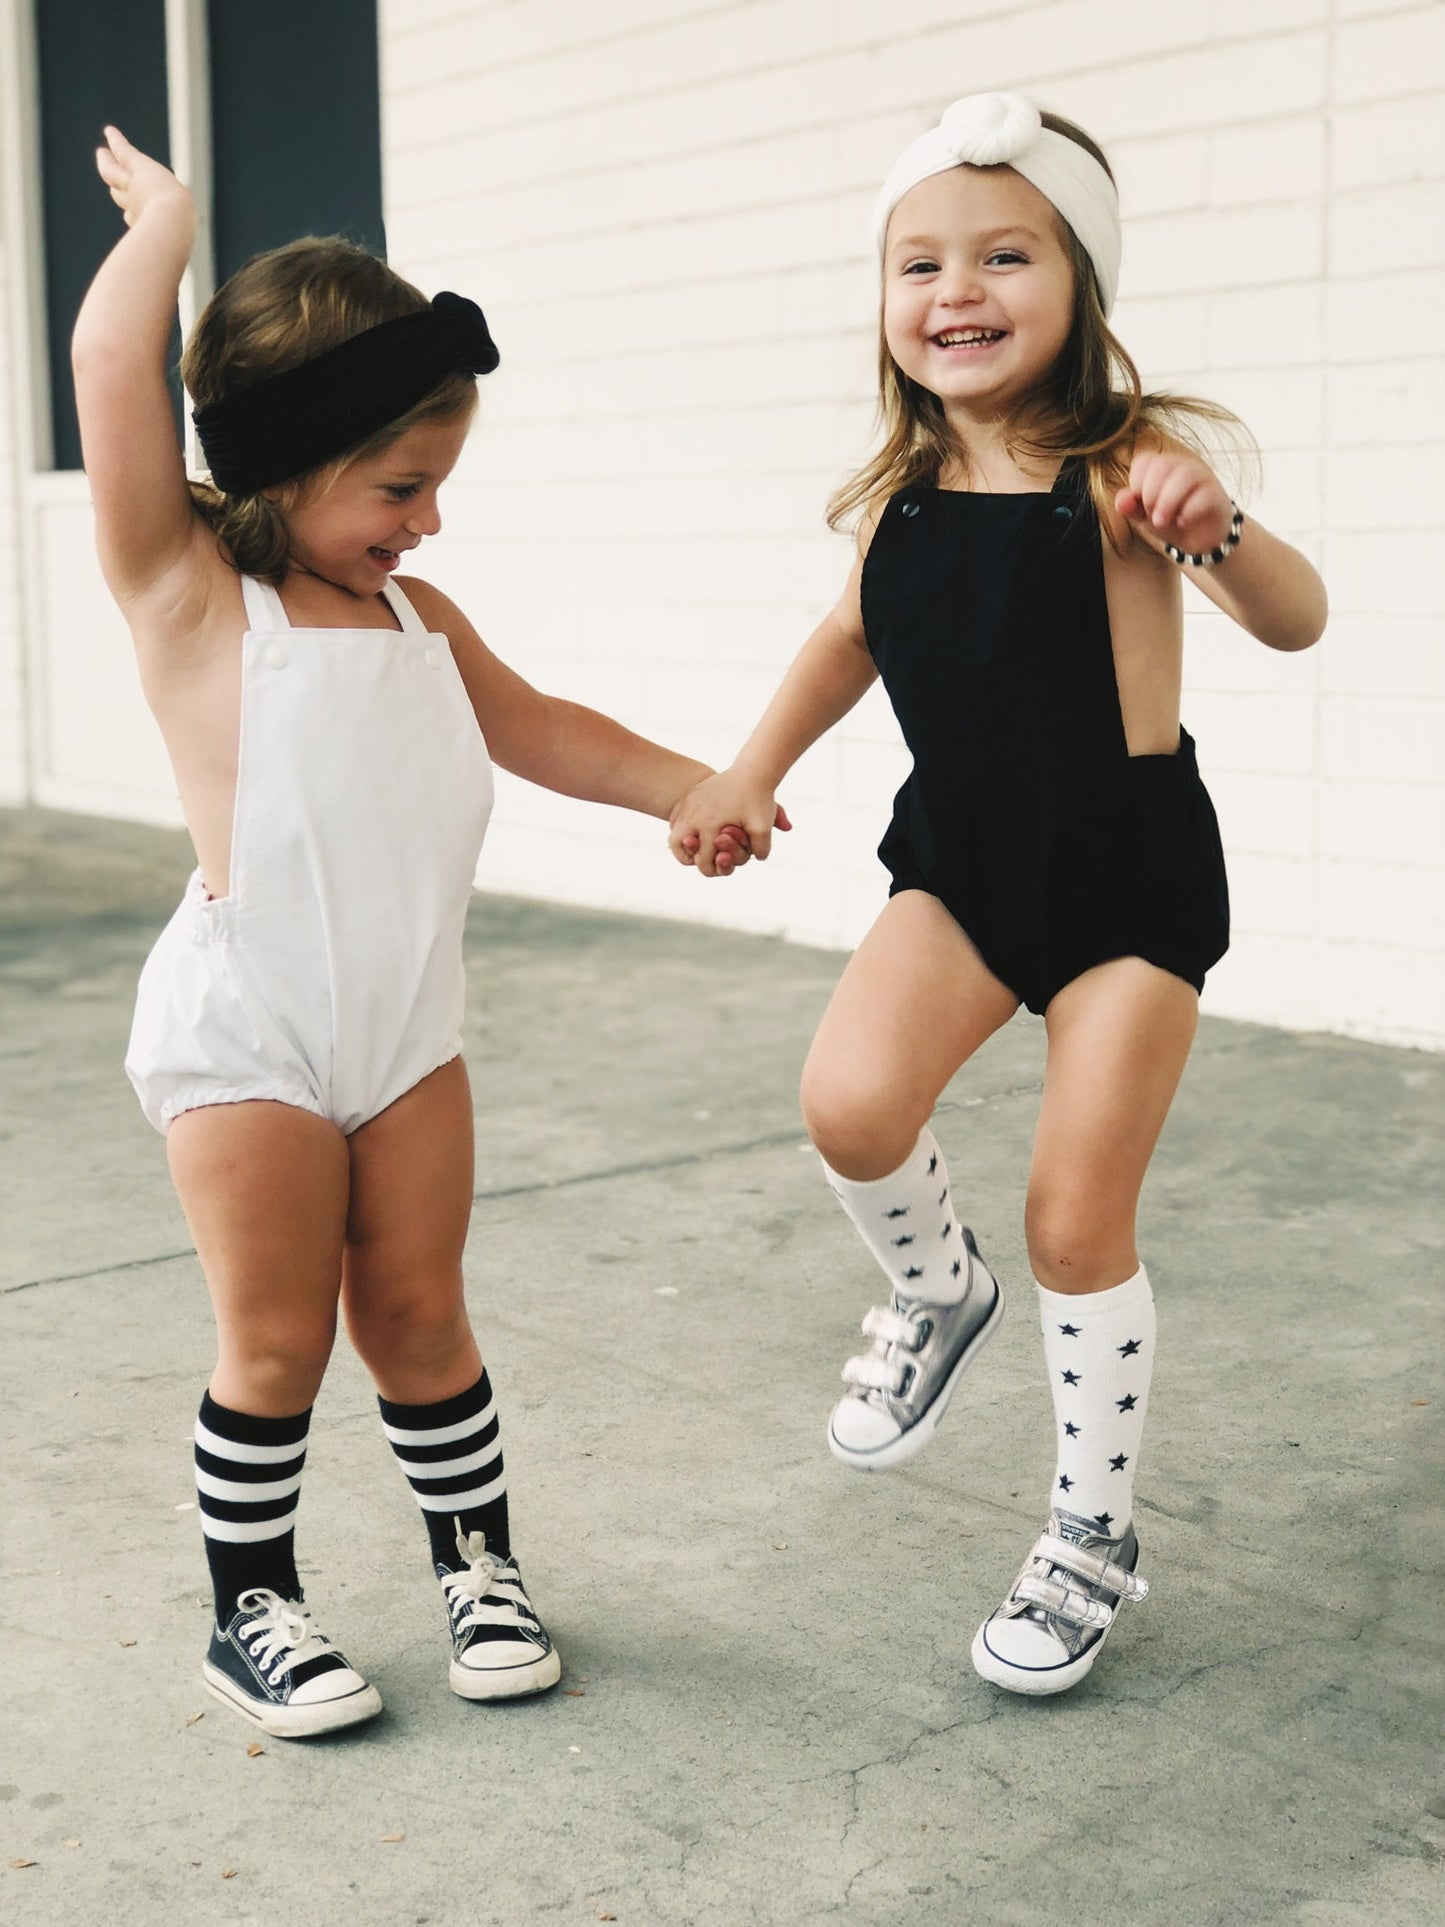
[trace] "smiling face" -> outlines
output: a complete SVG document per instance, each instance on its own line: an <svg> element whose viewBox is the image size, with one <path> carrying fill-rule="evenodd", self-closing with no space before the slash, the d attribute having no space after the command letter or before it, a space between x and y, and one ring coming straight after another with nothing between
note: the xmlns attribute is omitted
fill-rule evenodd
<svg viewBox="0 0 1445 1927"><path fill-rule="evenodd" d="M364 456L347 465L329 487L308 495L284 514L293 564L355 595L376 595L403 555L441 528L437 493L458 459L470 425L470 414L421 423L407 430L379 453Z"/></svg>
<svg viewBox="0 0 1445 1927"><path fill-rule="evenodd" d="M951 424L965 432L969 426L1017 419L1044 384L1068 340L1073 320L1074 275L1055 211L1042 194L1010 168L958 166L919 182L900 199L890 218L884 255L883 329L888 349L901 372L938 397Z"/></svg>

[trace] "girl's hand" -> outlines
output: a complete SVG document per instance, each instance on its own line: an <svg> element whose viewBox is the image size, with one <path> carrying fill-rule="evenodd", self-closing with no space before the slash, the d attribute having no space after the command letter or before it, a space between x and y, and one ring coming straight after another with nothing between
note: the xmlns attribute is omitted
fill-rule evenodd
<svg viewBox="0 0 1445 1927"><path fill-rule="evenodd" d="M745 832L737 825L725 825L718 834L713 846L714 870L716 875L726 876L751 860L751 852ZM686 834L682 839L683 861L690 861L695 864L697 852L701 845L700 833L693 831Z"/></svg>
<svg viewBox="0 0 1445 1927"><path fill-rule="evenodd" d="M732 769L705 779L680 799L670 814L669 846L679 863L695 866L706 876L728 875L751 855L765 861L770 849L772 829L790 830L790 821L770 790Z"/></svg>
<svg viewBox="0 0 1445 1927"><path fill-rule="evenodd" d="M117 128L108 125L104 130L106 145L96 149L97 170L129 227L134 226L147 206L160 199L173 199L191 206L191 197L188 190L169 169L131 144Z"/></svg>
<svg viewBox="0 0 1445 1927"><path fill-rule="evenodd" d="M1230 497L1207 464L1193 454L1172 448L1136 453L1130 467L1127 487L1116 494L1115 507L1133 529L1157 548L1164 541L1188 553L1207 553L1222 544L1229 533L1233 509Z"/></svg>

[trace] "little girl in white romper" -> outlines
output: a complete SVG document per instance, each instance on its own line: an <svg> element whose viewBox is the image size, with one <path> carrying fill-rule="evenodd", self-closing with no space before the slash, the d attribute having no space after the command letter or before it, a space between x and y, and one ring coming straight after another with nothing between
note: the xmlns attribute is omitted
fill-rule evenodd
<svg viewBox="0 0 1445 1927"><path fill-rule="evenodd" d="M199 868L144 970L127 1068L167 1153L217 1313L218 1359L196 1425L196 1474L216 1615L203 1676L217 1698L269 1733L301 1737L351 1725L380 1711L380 1695L313 1624L295 1568L293 1530L309 1420L341 1312L378 1389L383 1425L422 1509L452 1631L451 1687L466 1699L511 1698L555 1685L561 1665L512 1558L496 1403L464 1309L461 1262L472 1196L472 1108L461 1051L463 920L492 798L491 762L557 790L662 816L707 771L586 708L541 695L494 658L453 603L423 582L392 579L403 554L440 528L436 494L459 455L475 406L475 378L498 361L479 308L454 294L428 302L380 262L343 243L302 241L251 262L220 290L195 327L183 366L212 483L187 483L166 383L167 336L196 227L191 195L168 171L109 128L96 164L130 228L95 276L74 331L77 400L103 570L135 637L144 688L169 749Z"/></svg>

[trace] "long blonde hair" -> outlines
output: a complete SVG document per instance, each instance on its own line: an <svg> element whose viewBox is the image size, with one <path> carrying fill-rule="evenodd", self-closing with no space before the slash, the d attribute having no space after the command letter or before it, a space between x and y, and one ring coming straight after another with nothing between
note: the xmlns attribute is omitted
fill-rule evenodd
<svg viewBox="0 0 1445 1927"><path fill-rule="evenodd" d="M1059 224L1073 272L1073 320L1065 346L1031 412L1009 440L1014 452L1037 459L1075 456L1086 460L1091 495L1107 528L1107 507L1127 479L1129 455L1140 436L1168 432L1203 452L1222 434L1238 459L1247 460L1254 447L1242 423L1224 407L1196 397L1144 391L1136 364L1107 324L1092 263L1071 227L1059 216ZM948 426L941 400L899 369L886 343L880 302L878 358L881 446L876 454L832 495L827 510L828 525L838 530L912 484L935 485L946 462L967 467L967 455ZM1063 117L1044 112L1043 126L1078 143L1113 176L1103 152L1086 132Z"/></svg>
<svg viewBox="0 0 1445 1927"><path fill-rule="evenodd" d="M182 357L180 374L197 408L313 357L373 326L428 307L427 298L377 257L338 237L306 237L254 257L223 284L199 317ZM458 372L401 417L323 467L263 493L228 495L208 481L189 483L195 507L216 536L227 559L240 571L280 585L289 567L290 542L286 516L304 498L323 492L356 460L379 453L420 423L468 417L476 406L475 378Z"/></svg>

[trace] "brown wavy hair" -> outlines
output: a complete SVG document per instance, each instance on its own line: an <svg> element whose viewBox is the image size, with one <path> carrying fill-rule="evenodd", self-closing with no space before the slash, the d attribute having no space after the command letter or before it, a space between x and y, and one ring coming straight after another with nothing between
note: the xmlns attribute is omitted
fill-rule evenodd
<svg viewBox="0 0 1445 1927"><path fill-rule="evenodd" d="M180 362L183 382L197 408L310 358L371 327L429 306L427 298L377 257L339 237L305 237L252 258L217 291L197 321ZM228 495L208 480L190 482L193 501L234 568L279 585L288 570L290 545L286 516L305 497L323 492L356 460L379 453L420 423L469 417L476 407L475 377L457 372L397 420L326 465L263 493Z"/></svg>
<svg viewBox="0 0 1445 1927"><path fill-rule="evenodd" d="M1223 406L1193 396L1144 391L1136 364L1107 324L1093 263L1067 221L1056 215L1073 273L1074 303L1071 331L1041 395L1035 399L1028 421L1015 423L1009 442L1011 451L1037 459L1084 457L1092 495L1104 526L1114 494L1126 483L1131 451L1142 435L1170 433L1205 455L1222 439L1239 467L1251 465L1255 447L1241 421ZM967 453L948 426L941 400L898 368L885 340L880 296L879 343L879 429L884 439L877 453L831 496L826 515L830 527L838 530L910 485L935 485L947 461L968 469ZM1114 178L1104 153L1085 131L1057 114L1042 113L1043 126L1078 143Z"/></svg>

